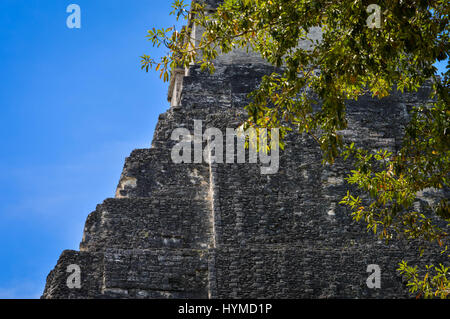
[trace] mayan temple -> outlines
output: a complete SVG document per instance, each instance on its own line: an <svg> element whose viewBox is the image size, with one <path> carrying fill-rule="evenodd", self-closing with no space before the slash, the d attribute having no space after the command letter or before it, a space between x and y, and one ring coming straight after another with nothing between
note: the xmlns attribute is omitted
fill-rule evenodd
<svg viewBox="0 0 450 319"><path fill-rule="evenodd" d="M172 149L177 142L170 138L176 128L185 128L194 133L194 124L201 121L203 131L212 126L226 133L226 128L236 128L246 117L244 106L249 103L248 94L256 88L262 76L275 70L256 54L236 50L217 58L215 74L201 72L199 66L173 70L169 91L170 108L160 116L150 148L134 150L126 160L115 197L107 199L87 217L79 251L65 250L61 255L54 269L50 272L42 298L407 298L410 294L396 269L402 258L413 264L427 262L431 257L419 258L418 248L407 242L394 241L388 245L367 232L365 224L354 222L348 210L339 203L349 187L344 179L350 168L348 163L338 162L333 165L321 165L322 156L319 147L310 137L293 133L286 136L286 147L280 154L279 171L275 174L261 174L261 163L174 163L171 157ZM346 140L372 149L381 148L395 150L400 147L409 107L427 98L429 89L424 87L415 93L395 94L380 100L366 96L347 104L348 129L342 132ZM381 288L368 288L368 265L378 265L381 271ZM80 287L69 287L70 265L78 265L81 277ZM219 1L208 0L209 8L213 11Z"/></svg>

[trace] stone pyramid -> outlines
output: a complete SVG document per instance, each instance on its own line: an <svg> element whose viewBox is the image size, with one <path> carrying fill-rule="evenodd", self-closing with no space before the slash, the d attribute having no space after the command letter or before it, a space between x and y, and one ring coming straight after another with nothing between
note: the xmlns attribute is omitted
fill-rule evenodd
<svg viewBox="0 0 450 319"><path fill-rule="evenodd" d="M170 109L159 117L151 148L134 150L126 160L115 198L106 199L87 218L79 251L66 250L61 255L54 269L50 272L42 298L387 298L408 297L408 292L396 269L401 258L417 264L419 258L417 248L407 243L396 242L386 245L367 232L364 224L354 222L348 210L338 204L348 188L344 178L349 169L348 163L338 162L331 166L322 166L320 149L311 138L294 133L287 135L285 150L280 152L280 165L277 174L263 175L260 171L261 164L215 163L175 164L170 157L175 142L170 137L175 128L185 128L194 132L194 120L202 121L203 130L212 127L223 130L237 127L245 117L244 107L249 101L247 95L256 88L262 76L275 70L255 54L236 50L217 59L215 74L204 73L195 65L186 70L174 70L169 92ZM349 129L343 132L345 139L370 148L398 149L408 117L408 107L427 98L428 87L424 87L416 93L395 94L381 100L365 96L355 102L349 102L347 110ZM381 288L371 290L366 283L368 266L376 264L381 270ZM71 287L68 283L70 265L78 265L81 279L79 287ZM218 1L208 1L213 10Z"/></svg>

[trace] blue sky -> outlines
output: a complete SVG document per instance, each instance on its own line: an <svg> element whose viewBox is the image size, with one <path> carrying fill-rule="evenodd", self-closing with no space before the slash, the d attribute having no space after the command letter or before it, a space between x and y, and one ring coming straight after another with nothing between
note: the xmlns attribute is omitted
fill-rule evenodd
<svg viewBox="0 0 450 319"><path fill-rule="evenodd" d="M173 24L169 0L0 0L0 137L0 279L0 298L38 298L42 293L47 275L64 249L78 249L87 215L107 197L113 197L125 158L135 148L150 147L153 131L159 114L167 110L168 106L166 99L167 87L154 72L146 73L140 70L139 56L145 53L157 56L164 53L164 49L154 50L145 37L147 29ZM81 7L82 29L68 29L66 25L66 6L75 2Z"/></svg>

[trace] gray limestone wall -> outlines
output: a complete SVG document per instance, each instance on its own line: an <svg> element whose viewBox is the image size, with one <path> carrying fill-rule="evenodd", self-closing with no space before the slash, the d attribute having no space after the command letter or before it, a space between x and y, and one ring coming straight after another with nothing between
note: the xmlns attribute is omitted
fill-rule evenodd
<svg viewBox="0 0 450 319"><path fill-rule="evenodd" d="M167 197L162 195L154 198L136 198L108 199L87 217L83 239L79 248L84 251L101 251L108 248L127 249L131 247L135 249L164 248L209 248L211 236L211 229L209 221L209 210L204 201L185 197Z"/></svg>
<svg viewBox="0 0 450 319"><path fill-rule="evenodd" d="M208 297L208 264L207 257L202 250L186 249L147 249L143 250L133 249L129 250L107 249L101 252L76 251L64 251L60 257L57 266L48 275L46 288L42 297L48 299L110 299L119 298L126 299L131 298L135 299L154 298L190 298L203 299ZM67 279L70 274L66 269L71 265L78 265L81 270L81 288L68 288Z"/></svg>
<svg viewBox="0 0 450 319"><path fill-rule="evenodd" d="M217 249L213 253L216 272L216 298L274 298L278 299L313 298L406 298L411 297L405 288L402 279L396 271L398 261L405 258L413 262L433 261L433 258L419 258L417 253L405 253L404 249L387 249L382 243L362 244L346 245L311 244L244 246L227 246ZM369 289L366 282L369 275L366 268L374 263L381 268L381 289ZM414 247L409 247L409 252L413 251Z"/></svg>

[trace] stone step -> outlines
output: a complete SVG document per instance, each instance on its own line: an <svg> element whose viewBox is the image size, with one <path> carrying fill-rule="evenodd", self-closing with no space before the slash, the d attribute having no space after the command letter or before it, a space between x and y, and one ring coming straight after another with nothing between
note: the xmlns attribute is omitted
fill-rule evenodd
<svg viewBox="0 0 450 319"><path fill-rule="evenodd" d="M210 245L212 228L208 203L203 200L179 197L175 194L165 193L156 193L155 199L137 198L107 199L92 212L88 217L85 225L83 238L80 244L80 251L103 251L109 248L115 248L126 249L131 247L136 249L159 248L206 248Z"/></svg>
<svg viewBox="0 0 450 319"><path fill-rule="evenodd" d="M212 249L184 249L164 248L123 250L119 249L107 249L102 252L86 252L64 251L59 259L56 267L48 276L43 298L196 298L303 298L393 298L408 298L408 294L401 277L397 270L398 264L402 259L406 260L412 265L437 264L445 260L445 256L431 256L426 252L421 258L417 249L401 247L388 247L381 243L367 246L361 245L340 248L305 244L291 245L250 245L243 247L228 246ZM71 273L67 271L69 265L78 265L80 272L80 288L69 288L67 282ZM379 270L380 288L368 287L367 282L369 277L374 274L374 266Z"/></svg>
<svg viewBox="0 0 450 319"><path fill-rule="evenodd" d="M194 133L194 121L201 121L203 132L208 128L213 127L222 130L224 135L226 132L226 128L237 128L246 118L246 110L236 108L226 109L217 108L215 109L206 109L202 108L196 109L189 109L182 107L184 108L172 109L160 115L156 129L153 137L152 148L158 148L171 149L178 141L170 140L175 129L183 128L188 130L192 136Z"/></svg>
<svg viewBox="0 0 450 319"><path fill-rule="evenodd" d="M403 255L401 250L387 250L377 247L378 251L361 249L357 246L346 249L323 249L313 246L309 247L292 245L285 245L277 248L260 246L237 249L233 247L226 247L214 250L213 255L217 291L213 292L215 297L220 299L237 298L281 298L286 299L297 298L388 298L392 296L407 298L407 291L404 287L400 275L395 271ZM380 270L381 287L377 289L368 288L366 281L373 271L367 272L369 265L377 265Z"/></svg>
<svg viewBox="0 0 450 319"><path fill-rule="evenodd" d="M201 250L179 249L153 249L149 250L106 250L104 257L104 275L102 293L110 297L121 298L189 298L202 299L208 297L208 256L207 251Z"/></svg>
<svg viewBox="0 0 450 319"><path fill-rule="evenodd" d="M81 299L102 298L102 286L104 253L81 252L70 250L64 250L61 254L56 265L47 277L45 289L41 298L46 299ZM69 277L74 273L68 266L74 265L79 268L80 282L80 287L69 286L67 282L72 282Z"/></svg>
<svg viewBox="0 0 450 319"><path fill-rule="evenodd" d="M55 268L51 272L47 278L47 284L42 298L82 299L87 298L119 298L123 299L130 298L192 298L199 299L208 297L208 254L201 250L183 249L123 250L108 249L104 252L79 252L67 250L62 253ZM71 274L68 270L69 265L78 265L80 272L80 288L70 287L66 283Z"/></svg>
<svg viewBox="0 0 450 319"><path fill-rule="evenodd" d="M205 199L209 190L209 166L205 163L197 164L193 163L191 164L187 163L175 164L172 160L170 154L170 149L152 148L150 149L137 149L132 152L130 156L126 159L116 193L116 198L151 197L155 197L155 193L169 193L175 197L182 198L186 197L200 199Z"/></svg>

